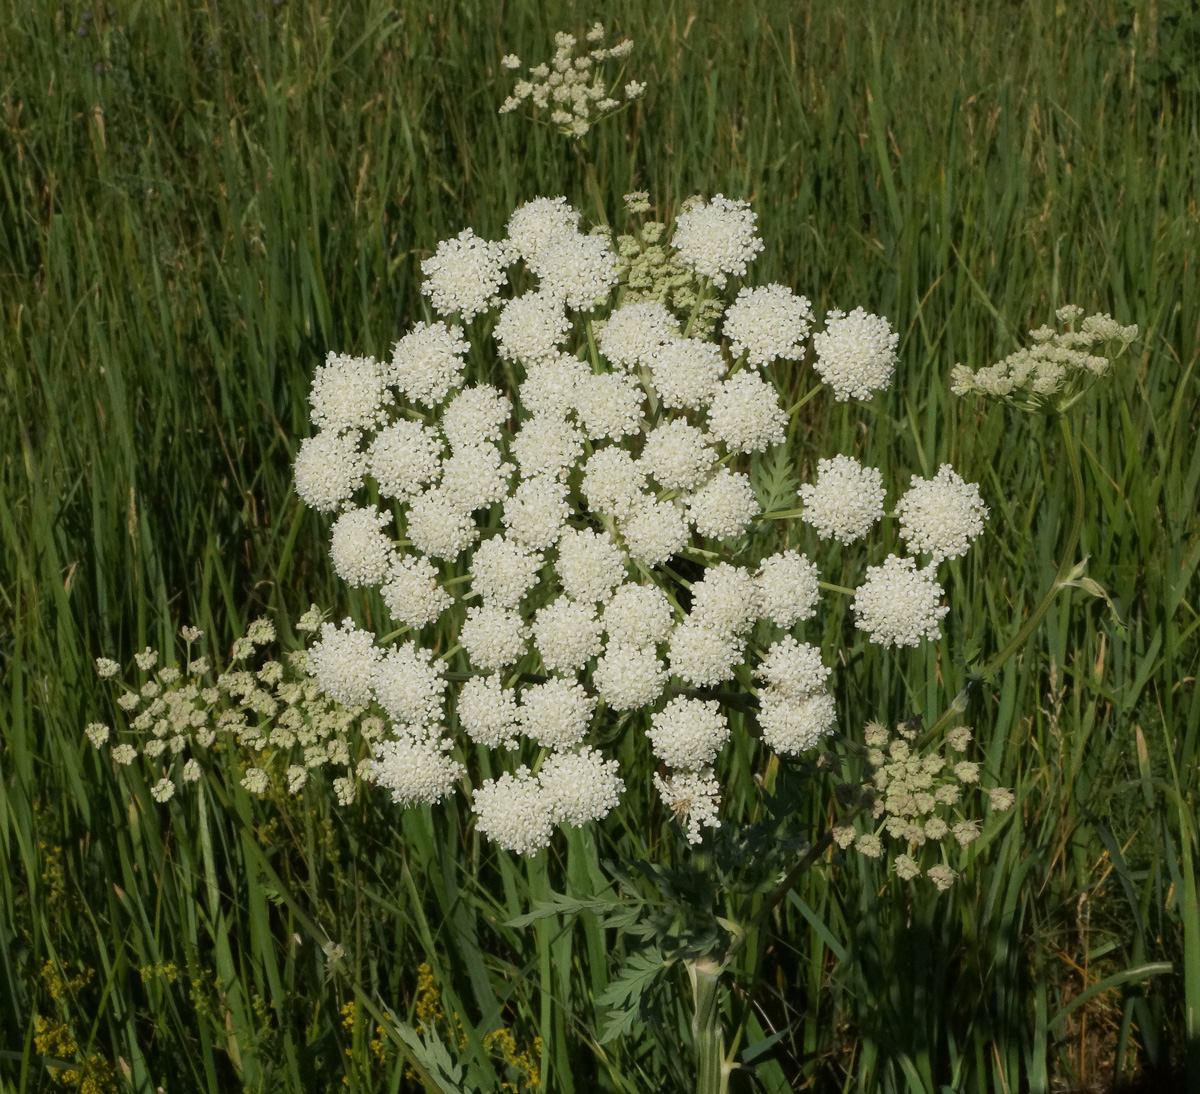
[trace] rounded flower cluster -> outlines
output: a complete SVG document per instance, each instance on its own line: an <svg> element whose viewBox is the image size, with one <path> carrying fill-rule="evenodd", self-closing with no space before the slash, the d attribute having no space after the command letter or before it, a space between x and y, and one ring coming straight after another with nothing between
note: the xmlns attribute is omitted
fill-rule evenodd
<svg viewBox="0 0 1200 1094"><path fill-rule="evenodd" d="M949 613L949 607L940 603L944 591L935 579L933 563L919 571L913 558L902 558L893 554L888 556L882 566L868 566L866 580L856 591L853 601L856 627L867 632L871 641L884 646L918 646L922 638L937 640L941 636L939 622Z"/></svg>
<svg viewBox="0 0 1200 1094"><path fill-rule="evenodd" d="M831 459L818 460L818 476L815 484L804 484L799 488L804 507L802 519L812 525L822 539L835 538L844 543L850 543L865 536L870 529L883 515L884 489L882 483L882 474L877 468L865 467L852 457L839 454Z"/></svg>
<svg viewBox="0 0 1200 1094"><path fill-rule="evenodd" d="M983 531L983 520L988 514L977 485L967 483L947 464L943 464L934 479L924 480L913 474L910 488L901 498L896 507L896 514L900 522L900 534L914 553L929 553L935 562L964 555L972 543Z"/></svg>
<svg viewBox="0 0 1200 1094"><path fill-rule="evenodd" d="M805 351L804 343L811 328L813 314L810 303L805 297L794 294L790 288L776 283L760 288L743 288L725 313L723 332L730 342L730 353L736 358L745 354L751 365L766 365L779 358L798 361L803 359Z"/></svg>
<svg viewBox="0 0 1200 1094"><path fill-rule="evenodd" d="M817 356L816 370L831 388L837 401L845 401L850 398L867 399L873 391L887 389L898 358L896 353L899 337L891 328L886 318L868 314L860 307L848 314L836 309L830 311L826 318L826 329L814 335L813 341Z"/></svg>
<svg viewBox="0 0 1200 1094"><path fill-rule="evenodd" d="M729 199L718 193L708 203L698 198L687 202L677 218L672 243L683 262L701 276L710 279L718 287L725 287L727 275L744 276L749 263L763 250L764 244L756 232L757 215L750 209L749 202Z"/></svg>

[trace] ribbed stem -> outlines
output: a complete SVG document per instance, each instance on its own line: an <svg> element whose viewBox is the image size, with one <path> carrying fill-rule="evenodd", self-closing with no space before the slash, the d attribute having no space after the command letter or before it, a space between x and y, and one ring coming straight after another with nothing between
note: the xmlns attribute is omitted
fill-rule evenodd
<svg viewBox="0 0 1200 1094"><path fill-rule="evenodd" d="M696 1094L727 1094L729 1069L724 1053L724 1042L720 1019L719 992L722 965L706 957L686 962L694 996L693 1034L697 1052L697 1071Z"/></svg>

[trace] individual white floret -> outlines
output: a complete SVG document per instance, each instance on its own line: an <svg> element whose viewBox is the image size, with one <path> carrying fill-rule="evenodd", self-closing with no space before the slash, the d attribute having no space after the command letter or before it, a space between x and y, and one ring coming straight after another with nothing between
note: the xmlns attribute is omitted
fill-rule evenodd
<svg viewBox="0 0 1200 1094"><path fill-rule="evenodd" d="M735 667L742 659L745 646L744 638L719 632L690 620L686 620L672 632L669 650L671 672L684 681L700 687L712 686L731 678Z"/></svg>
<svg viewBox="0 0 1200 1094"><path fill-rule="evenodd" d="M588 438L594 440L605 438L619 439L624 436L636 434L642 430L642 406L644 395L642 388L632 377L617 373L589 374L580 377L575 390L575 406Z"/></svg>
<svg viewBox="0 0 1200 1094"><path fill-rule="evenodd" d="M588 822L601 820L618 805L625 785L619 774L619 766L616 760L605 760L597 750L585 747L576 752L556 752L547 757L539 774L539 780L549 804L549 809L556 822L581 827Z"/></svg>
<svg viewBox="0 0 1200 1094"><path fill-rule="evenodd" d="M502 427L511 413L511 402L500 390L488 385L475 385L460 392L444 410L441 421L442 430L453 450L475 446L485 442L498 440L502 433Z"/></svg>
<svg viewBox="0 0 1200 1094"><path fill-rule="evenodd" d="M511 214L508 225L508 240L530 269L538 273L538 255L547 242L562 235L573 236L577 233L580 216L579 212L569 205L564 197L548 198L542 197L522 204Z"/></svg>
<svg viewBox="0 0 1200 1094"><path fill-rule="evenodd" d="M681 549L688 541L690 537L687 521L681 508L671 502L650 501L639 506L627 517L622 520L619 527L631 558L648 566L657 566Z"/></svg>
<svg viewBox="0 0 1200 1094"><path fill-rule="evenodd" d="M790 288L779 284L772 284L759 288L741 288L736 299L726 311L722 330L730 342L730 352L736 359L745 353L751 365L766 365L779 358L798 361L803 359L805 352L804 342L810 330L814 315L808 299L794 294Z"/></svg>
<svg viewBox="0 0 1200 1094"><path fill-rule="evenodd" d="M504 772L497 780L487 779L474 791L472 808L478 818L478 830L505 850L524 855L531 855L548 846L553 832L555 800L542 789L539 781L523 764L515 773Z"/></svg>
<svg viewBox="0 0 1200 1094"><path fill-rule="evenodd" d="M825 692L814 692L798 700L772 688L762 689L759 696L760 708L758 719L764 742L779 754L796 755L815 747L829 734L836 720L836 707L832 696Z"/></svg>
<svg viewBox="0 0 1200 1094"><path fill-rule="evenodd" d="M511 451L520 468L521 476L526 479L538 476L565 478L582 455L584 437L578 427L556 416L535 415L525 421L514 435L511 442Z"/></svg>
<svg viewBox="0 0 1200 1094"><path fill-rule="evenodd" d="M898 334L892 331L886 318L867 313L860 307L847 314L835 308L827 314L825 331L814 335L813 341L817 357L815 369L832 390L836 401L845 401L852 397L862 399L869 398L874 390L887 390L897 361Z"/></svg>
<svg viewBox="0 0 1200 1094"><path fill-rule="evenodd" d="M675 772L665 778L655 772L654 785L664 803L681 823L686 823L685 831L689 842L695 844L702 842L702 828L719 828L720 787L711 770L707 769L699 772Z"/></svg>
<svg viewBox="0 0 1200 1094"><path fill-rule="evenodd" d="M708 475L716 459L716 453L708 443L708 439L702 431L680 418L661 423L647 435L640 460L642 467L663 487L674 490L689 490L701 484Z"/></svg>
<svg viewBox="0 0 1200 1094"><path fill-rule="evenodd" d="M340 629L331 623L322 624L321 637L308 651L307 670L322 691L343 706L364 705L372 701L376 670L383 653L374 644L374 632L357 629L353 620L346 618Z"/></svg>
<svg viewBox="0 0 1200 1094"><path fill-rule="evenodd" d="M824 687L831 671L822 661L820 649L806 643L799 643L790 635L770 645L766 655L755 670L755 675L787 698L798 701Z"/></svg>
<svg viewBox="0 0 1200 1094"><path fill-rule="evenodd" d="M85 732L89 740L95 748L99 749L102 745L108 741L110 734L110 729L105 723L94 722L88 724L85 728Z"/></svg>
<svg viewBox="0 0 1200 1094"><path fill-rule="evenodd" d="M720 468L709 481L687 500L688 514L696 529L703 536L719 539L740 535L749 523L761 510L748 476L739 472L732 472L727 468Z"/></svg>
<svg viewBox="0 0 1200 1094"><path fill-rule="evenodd" d="M518 722L521 732L545 747L568 748L580 742L586 734L596 702L577 681L554 677L523 690L518 711Z"/></svg>
<svg viewBox="0 0 1200 1094"><path fill-rule="evenodd" d="M506 281L505 268L512 259L507 243L488 241L476 236L472 229L466 228L455 238L441 241L433 255L420 264L426 278L420 289L439 313L445 315L459 313L465 322L486 311L498 300L499 289Z"/></svg>
<svg viewBox="0 0 1200 1094"><path fill-rule="evenodd" d="M648 733L655 756L672 768L682 771L697 771L709 766L729 738L730 731L728 721L720 712L719 704L714 700L706 701L678 696L669 701L663 710L652 715Z"/></svg>
<svg viewBox="0 0 1200 1094"><path fill-rule="evenodd" d="M527 366L525 380L519 385L519 396L521 405L529 414L563 418L576 407L576 387L590 375L588 366L577 357L567 354L560 354L553 358Z"/></svg>
<svg viewBox="0 0 1200 1094"><path fill-rule="evenodd" d="M470 512L502 501L507 497L509 480L516 469L514 465L504 462L500 450L493 444L487 442L472 446L460 445L442 465L442 477L438 488L461 509Z"/></svg>
<svg viewBox="0 0 1200 1094"><path fill-rule="evenodd" d="M893 645L917 646L923 637L934 641L941 637L939 621L949 613L949 606L939 604L944 590L935 580L933 563L919 571L913 558L902 558L890 554L882 566L868 566L865 582L856 590L853 603L857 627L867 632L871 641L886 647Z"/></svg>
<svg viewBox="0 0 1200 1094"><path fill-rule="evenodd" d="M380 591L385 604L394 620L416 628L424 627L433 621L453 603L452 599L438 583L438 573L428 559L415 555L406 555L394 563Z"/></svg>
<svg viewBox="0 0 1200 1094"><path fill-rule="evenodd" d="M799 491L804 506L801 519L813 526L822 539L835 538L846 544L863 537L883 515L885 493L880 469L864 466L852 457L840 454L830 459L819 459L816 484L802 484Z"/></svg>
<svg viewBox="0 0 1200 1094"><path fill-rule="evenodd" d="M388 650L378 665L374 686L376 698L394 722L413 727L424 727L441 721L443 697L446 686L444 660L434 660L431 651L408 642Z"/></svg>
<svg viewBox="0 0 1200 1094"><path fill-rule="evenodd" d="M577 234L554 236L538 247L535 267L541 280L540 292L563 301L569 309L577 311L592 311L597 303L606 298L618 279L617 258L607 237L603 235L585 235Z"/></svg>
<svg viewBox="0 0 1200 1094"><path fill-rule="evenodd" d="M386 406L392 403L392 394L387 390L385 369L373 358L352 356L329 352L324 364L316 368L309 395L311 408L310 421L319 428L329 431L360 430L370 428L382 422Z"/></svg>
<svg viewBox="0 0 1200 1094"><path fill-rule="evenodd" d="M118 675L121 667L119 663L109 658L100 657L95 659L95 665L97 673L100 679L110 679Z"/></svg>
<svg viewBox="0 0 1200 1094"><path fill-rule="evenodd" d="M490 672L515 664L525 653L528 633L519 613L513 610L485 605L468 608L466 618L458 639L475 667Z"/></svg>
<svg viewBox="0 0 1200 1094"><path fill-rule="evenodd" d="M175 790L175 783L168 777L163 777L156 782L151 788L151 795L156 802L163 803L167 802L174 796Z"/></svg>
<svg viewBox="0 0 1200 1094"><path fill-rule="evenodd" d="M620 518L627 517L638 506L649 500L645 493L647 477L644 469L627 450L614 446L597 449L585 463L582 489L590 511Z"/></svg>
<svg viewBox="0 0 1200 1094"><path fill-rule="evenodd" d="M504 688L498 673L487 676L473 676L464 682L458 693L457 710L459 724L475 743L492 748L502 745L509 748L517 748L516 732L519 716L515 693L512 689Z"/></svg>
<svg viewBox="0 0 1200 1094"><path fill-rule="evenodd" d="M442 736L403 732L395 738L380 742L374 746L374 758L366 763L363 773L369 781L390 791L393 802L403 807L419 803L436 803L452 794L456 783L466 774L463 766L448 755L454 743Z"/></svg>
<svg viewBox="0 0 1200 1094"><path fill-rule="evenodd" d="M599 330L597 338L600 352L612 365L627 368L650 364L660 349L679 334L678 323L669 310L660 302L625 303L613 312Z"/></svg>
<svg viewBox="0 0 1200 1094"><path fill-rule="evenodd" d="M382 530L391 520L390 514L380 514L373 505L365 508L348 509L339 516L332 526L329 553L335 572L352 587L377 586L384 582L395 555L395 542Z"/></svg>
<svg viewBox="0 0 1200 1094"><path fill-rule="evenodd" d="M693 584L691 591L692 599L689 619L721 634L730 635L744 635L751 629L759 614L758 591L754 576L749 570L723 562L706 569L703 579Z"/></svg>
<svg viewBox="0 0 1200 1094"><path fill-rule="evenodd" d="M765 247L755 228L757 216L746 201L731 200L718 193L707 203L699 199L690 199L677 218L671 242L683 262L701 276L711 278L716 287L724 287L727 275L745 276L747 265Z"/></svg>
<svg viewBox="0 0 1200 1094"><path fill-rule="evenodd" d="M475 540L479 532L471 518L470 511L440 489L430 489L412 500L407 517L407 534L414 547L432 557L452 561Z"/></svg>
<svg viewBox="0 0 1200 1094"><path fill-rule="evenodd" d="M484 604L514 609L528 590L538 583L538 573L543 563L543 555L539 552L531 552L522 545L503 535L485 541L475 551L472 559L471 576L473 590L481 595Z"/></svg>
<svg viewBox="0 0 1200 1094"><path fill-rule="evenodd" d="M934 479L924 480L913 474L910 488L897 503L896 514L900 523L900 534L914 554L929 553L935 562L964 555L975 538L983 532L983 520L988 514L977 484L966 483L949 464L943 464Z"/></svg>
<svg viewBox="0 0 1200 1094"><path fill-rule="evenodd" d="M440 459L444 446L442 439L436 430L416 421L401 418L378 432L366 452L366 470L377 483L381 497L406 499L416 495L427 484L435 480L440 472Z"/></svg>
<svg viewBox="0 0 1200 1094"><path fill-rule="evenodd" d="M542 475L519 483L514 493L505 503L502 520L512 538L532 550L546 549L553 545L559 537L571 510L566 500L567 485L549 476Z"/></svg>
<svg viewBox="0 0 1200 1094"><path fill-rule="evenodd" d="M559 556L555 567L564 591L577 600L589 602L602 602L609 598L614 587L624 581L626 557L607 532L598 533L591 529L578 530L566 528L558 544Z"/></svg>
<svg viewBox="0 0 1200 1094"><path fill-rule="evenodd" d="M325 431L302 441L293 468L296 491L305 503L322 512L333 512L352 496L363 484L364 460L358 449L360 437L357 432L340 433Z"/></svg>
<svg viewBox="0 0 1200 1094"><path fill-rule="evenodd" d="M612 710L621 711L638 709L652 704L662 693L667 681L667 672L653 647L640 647L610 644L602 657L598 660L592 675L592 682L601 698Z"/></svg>
<svg viewBox="0 0 1200 1094"><path fill-rule="evenodd" d="M780 406L776 389L755 370L738 372L723 382L714 397L708 411L709 431L714 438L724 442L730 451L745 452L764 450L772 445L782 443L786 435L787 416Z"/></svg>
<svg viewBox="0 0 1200 1094"><path fill-rule="evenodd" d="M570 332L570 323L563 308L562 302L537 292L528 292L507 302L502 309L493 331L502 359L520 362L526 366L554 359L558 354L558 347Z"/></svg>
<svg viewBox="0 0 1200 1094"><path fill-rule="evenodd" d="M452 389L461 385L464 361L469 345L459 327L438 321L430 323L419 322L394 345L389 377L391 383L412 402L432 408L441 402Z"/></svg>
<svg viewBox="0 0 1200 1094"><path fill-rule="evenodd" d="M721 381L726 371L726 362L719 346L696 338L680 338L672 339L659 348L652 361L652 381L663 405L669 408L701 409L709 404L720 389Z"/></svg>
<svg viewBox="0 0 1200 1094"><path fill-rule="evenodd" d="M532 629L535 645L547 670L573 672L581 668L591 658L599 654L602 647L602 625L597 617L594 605L573 600L566 596L561 596L537 611Z"/></svg>
<svg viewBox="0 0 1200 1094"><path fill-rule="evenodd" d="M664 592L656 586L627 583L618 588L604 609L603 622L610 645L621 645L639 647L654 647L668 638L674 625L674 618L670 602Z"/></svg>
<svg viewBox="0 0 1200 1094"><path fill-rule="evenodd" d="M813 617L820 593L818 567L805 556L793 550L787 550L762 560L756 577L761 615L784 628L791 628L795 623Z"/></svg>

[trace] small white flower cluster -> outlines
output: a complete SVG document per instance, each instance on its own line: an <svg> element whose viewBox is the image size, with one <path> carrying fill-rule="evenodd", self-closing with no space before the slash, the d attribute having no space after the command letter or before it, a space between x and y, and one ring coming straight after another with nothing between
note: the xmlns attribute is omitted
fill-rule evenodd
<svg viewBox="0 0 1200 1094"><path fill-rule="evenodd" d="M945 861L936 863L923 870L917 859L923 846L944 847L952 840L964 849L980 836L979 824L962 816L963 797L974 791L986 794L993 812L1004 812L1015 803L1013 792L1000 786L984 792L979 787L979 765L961 758L973 737L968 727L956 726L929 751L919 751L915 726L901 723L893 736L880 724L867 725L864 734L873 800L871 831L861 832L850 823L834 828L833 838L842 849L852 847L870 858L883 857L888 839L906 848L893 862L896 875L909 881L924 872L940 890L949 888L957 874Z"/></svg>
<svg viewBox="0 0 1200 1094"><path fill-rule="evenodd" d="M1122 326L1106 313L1084 317L1084 309L1074 305L1066 305L1056 311L1056 320L1068 329L1062 332L1048 325L1029 332L1033 345L1019 349L997 363L974 371L959 363L951 372L951 389L958 395L975 394L1000 398L1025 410L1062 409L1110 370L1112 358L1121 355L1138 336L1137 325Z"/></svg>
<svg viewBox="0 0 1200 1094"><path fill-rule="evenodd" d="M896 348L900 339L885 318L868 314L860 307L848 314L836 309L829 312L826 318L826 329L814 335L813 342L817 357L816 370L831 388L837 401L845 401L850 398L867 399L873 390L886 390L897 362Z"/></svg>
<svg viewBox="0 0 1200 1094"><path fill-rule="evenodd" d="M581 52L576 56L577 37L561 31L555 35L555 52L549 65L544 63L530 67L527 78L519 79L499 109L500 114L515 112L528 102L533 108L535 119L549 109L549 122L565 135L578 139L586 135L597 122L642 97L646 88L646 83L631 80L620 86L620 72L611 84L600 68L607 62L625 60L633 50L633 42L627 38L605 47L606 28L598 21L588 32ZM516 71L522 68L522 61L516 54L508 54L500 62L505 69Z"/></svg>
<svg viewBox="0 0 1200 1094"><path fill-rule="evenodd" d="M159 664L159 654L149 648L134 659L145 679L139 687L121 680L121 665L104 657L96 659L97 676L122 684L116 701L123 713L125 727L93 722L85 727L85 735L97 750L108 744L113 762L126 767L142 756L153 799L163 804L178 791L202 779L221 737L241 747L242 787L258 796L267 793L273 784L295 795L304 788L312 772L327 768L336 772L330 784L341 805L353 803L359 783L370 773L370 746L384 735L385 720L367 712L366 702L340 702L309 673L311 651L297 650L284 662L265 657L256 670L235 667L259 656L277 637L269 620L256 620L233 646L230 669L217 674L210 657L196 649L204 634L192 626L180 629L184 645L183 668ZM370 650L370 633L354 631L352 642L316 654L329 683L340 693L367 698L372 692L357 679L363 658L379 669L382 660ZM416 688L394 687L387 697L396 713L428 710L440 682L440 666ZM314 606L296 625L301 632L314 632L320 625L320 613ZM390 677L394 685L401 679L394 671Z"/></svg>

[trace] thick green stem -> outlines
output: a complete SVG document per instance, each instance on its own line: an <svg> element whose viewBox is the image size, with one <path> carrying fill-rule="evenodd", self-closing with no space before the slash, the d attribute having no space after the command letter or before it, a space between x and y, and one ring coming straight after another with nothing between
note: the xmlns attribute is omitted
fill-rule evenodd
<svg viewBox="0 0 1200 1094"><path fill-rule="evenodd" d="M727 1094L729 1066L724 1054L724 1042L720 1019L719 988L723 966L711 958L703 957L686 963L693 991L694 1003L693 1034L697 1052L697 1071L696 1094Z"/></svg>

